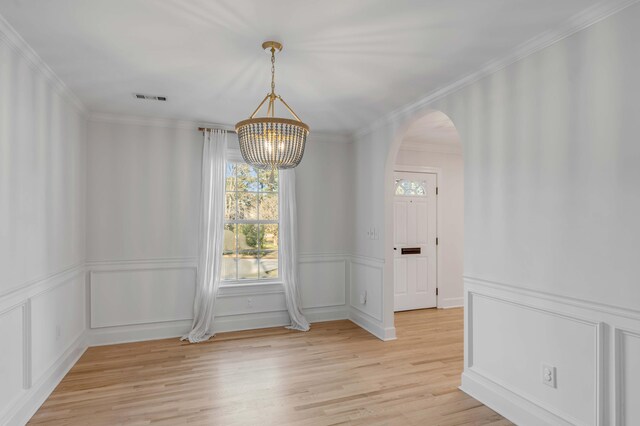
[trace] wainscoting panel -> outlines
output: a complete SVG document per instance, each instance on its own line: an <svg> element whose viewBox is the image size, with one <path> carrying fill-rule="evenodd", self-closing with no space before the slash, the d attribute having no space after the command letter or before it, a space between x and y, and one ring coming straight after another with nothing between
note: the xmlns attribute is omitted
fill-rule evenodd
<svg viewBox="0 0 640 426"><path fill-rule="evenodd" d="M461 389L518 424L525 425L627 425L640 424L640 377L640 311L631 310L527 289L507 284L465 277L465 311L466 319L465 342L466 357ZM542 382L542 364L556 367L557 387L549 387Z"/></svg>
<svg viewBox="0 0 640 426"><path fill-rule="evenodd" d="M85 285L84 266L75 266L51 274L38 280L20 285L16 291L0 296L0 335L4 343L0 349L0 425L24 425L85 350L84 335L86 325L85 316Z"/></svg>
<svg viewBox="0 0 640 426"><path fill-rule="evenodd" d="M625 425L640 425L640 332L627 330L617 329L615 338L617 355L616 370L616 390L615 392L618 403L616 409L617 418L616 424L620 426Z"/></svg>
<svg viewBox="0 0 640 426"><path fill-rule="evenodd" d="M350 297L351 303L351 307L373 319L378 322L382 323L382 305L383 283L383 271L384 261L377 259L372 259L360 257L353 257L351 261L351 293Z"/></svg>
<svg viewBox="0 0 640 426"><path fill-rule="evenodd" d="M239 315L271 312L286 311L286 305L283 290L262 290L254 287L241 294L235 294L231 295L221 294L217 297L215 312L216 318Z"/></svg>
<svg viewBox="0 0 640 426"><path fill-rule="evenodd" d="M313 256L303 256L299 262L299 269L302 304L302 308L317 308L337 306L341 306L346 304L347 261L344 256L333 257Z"/></svg>
<svg viewBox="0 0 640 426"><path fill-rule="evenodd" d="M5 412L14 404L24 391L24 384L23 382L25 370L28 359L25 359L24 348L24 337L23 306L19 305L4 312L0 312L0 335L2 339L2 348L0 352L0 421L4 416Z"/></svg>
<svg viewBox="0 0 640 426"><path fill-rule="evenodd" d="M98 345L181 336L188 331L192 314L192 308L195 290L196 262L191 258L172 259L121 260L117 261L91 261L86 265L90 275L90 297L91 327L88 338L91 345ZM311 322L332 320L348 318L347 300L349 256L339 253L301 254L299 261L301 290L304 310ZM216 332L230 331L287 325L289 321L282 284L252 284L222 287L218 295L214 325Z"/></svg>
<svg viewBox="0 0 640 426"><path fill-rule="evenodd" d="M147 265L142 263L135 269L129 265L125 268L119 268L117 264L110 270L93 270L90 275L91 289L91 327L95 328L183 320L192 318L193 302L195 291L195 268L182 266L173 267L165 265Z"/></svg>
<svg viewBox="0 0 640 426"><path fill-rule="evenodd" d="M85 329L85 279L84 274L80 274L66 283L51 290L34 297L31 301L32 318L31 323L32 347L32 374L34 382L39 382L42 378L63 355L68 348L82 335Z"/></svg>
<svg viewBox="0 0 640 426"><path fill-rule="evenodd" d="M538 309L506 300L472 293L472 315L473 331L471 343L471 369L480 373L494 382L508 384L509 389L574 424L594 424L597 403L598 339L598 324L569 317L550 311ZM542 364L554 366L557 371L557 388L549 387L542 382ZM558 400L563 401L561 407L557 407Z"/></svg>

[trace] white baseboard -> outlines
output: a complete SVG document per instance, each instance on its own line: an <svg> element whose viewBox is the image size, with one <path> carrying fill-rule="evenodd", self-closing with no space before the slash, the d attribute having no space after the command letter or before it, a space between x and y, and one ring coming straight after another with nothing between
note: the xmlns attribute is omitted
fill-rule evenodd
<svg viewBox="0 0 640 426"><path fill-rule="evenodd" d="M464 305L464 297L458 297L454 298L443 298L438 300L438 308L446 309L463 307Z"/></svg>
<svg viewBox="0 0 640 426"><path fill-rule="evenodd" d="M42 375L42 378L32 385L30 389L26 392L0 420L0 424L9 426L14 425L25 425L49 396L64 377L80 358L87 348L86 337L83 332L55 363Z"/></svg>
<svg viewBox="0 0 640 426"><path fill-rule="evenodd" d="M182 320L178 321L173 321L157 323L98 328L87 330L87 341L89 346L98 346L125 343L144 341L162 339L166 338L179 337L189 332L191 325L191 320Z"/></svg>
<svg viewBox="0 0 640 426"><path fill-rule="evenodd" d="M381 340L385 341L396 340L396 331L395 327L389 327L385 328L380 322L364 314L357 310L352 308L349 313L349 319L354 323Z"/></svg>
<svg viewBox="0 0 640 426"><path fill-rule="evenodd" d="M182 320L149 324L109 327L92 329L87 332L87 341L89 346L97 346L180 337L189 332L191 325L191 320ZM236 315L228 315L214 319L214 328L216 333L238 331L283 326L289 325L290 321L288 313L283 311ZM304 310L308 320L312 323L317 322L347 319L348 315L343 305L338 307L312 308Z"/></svg>
<svg viewBox="0 0 640 426"><path fill-rule="evenodd" d="M341 306L336 306L313 308L304 308L303 312L308 321L311 323L323 322L327 321L344 320L349 319L349 314L346 305L339 305Z"/></svg>
<svg viewBox="0 0 640 426"><path fill-rule="evenodd" d="M518 425L525 426L541 426L545 425L564 426L570 426L576 423L563 419L487 378L475 371L467 370L462 375L462 381L461 390L508 419Z"/></svg>

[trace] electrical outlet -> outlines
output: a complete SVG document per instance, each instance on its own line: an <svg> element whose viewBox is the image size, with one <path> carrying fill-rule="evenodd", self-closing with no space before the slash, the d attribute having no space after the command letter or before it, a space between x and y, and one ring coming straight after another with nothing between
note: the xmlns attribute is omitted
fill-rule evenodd
<svg viewBox="0 0 640 426"><path fill-rule="evenodd" d="M247 298L247 305L249 308L253 307L253 302L252 298Z"/></svg>
<svg viewBox="0 0 640 426"><path fill-rule="evenodd" d="M360 294L360 303L364 305L367 303L367 292L365 291Z"/></svg>
<svg viewBox="0 0 640 426"><path fill-rule="evenodd" d="M542 365L542 383L553 388L557 388L556 377L556 367L545 364Z"/></svg>

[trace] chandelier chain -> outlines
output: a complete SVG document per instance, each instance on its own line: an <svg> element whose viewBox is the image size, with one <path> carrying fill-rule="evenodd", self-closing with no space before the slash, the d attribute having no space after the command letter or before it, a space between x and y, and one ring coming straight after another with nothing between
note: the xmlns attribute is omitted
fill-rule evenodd
<svg viewBox="0 0 640 426"><path fill-rule="evenodd" d="M275 96L275 48L271 47L271 72L272 76L271 85L271 94Z"/></svg>

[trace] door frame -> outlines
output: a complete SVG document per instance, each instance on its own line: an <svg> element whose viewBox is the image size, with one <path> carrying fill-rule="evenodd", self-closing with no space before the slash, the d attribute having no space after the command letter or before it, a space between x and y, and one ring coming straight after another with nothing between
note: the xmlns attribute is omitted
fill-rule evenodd
<svg viewBox="0 0 640 426"><path fill-rule="evenodd" d="M436 183L439 193L439 188L443 185L442 173L442 169L437 167L423 166L395 165L393 169L393 173L398 172L421 173L428 173L436 175ZM442 270L441 257L439 254L439 245L437 245L435 250L436 254L436 288L438 289L438 293L436 296L436 309L442 309L441 302L440 304L441 298L439 293L440 283L440 271ZM441 226L440 221L441 213L441 204L437 195L435 199L436 205L436 236L439 238L441 234ZM392 244L395 240L395 232L390 240ZM395 288L395 278L393 282L394 290ZM395 213L393 219L395 221Z"/></svg>

